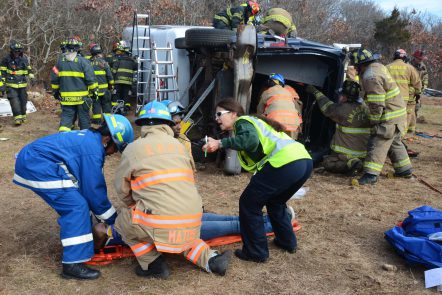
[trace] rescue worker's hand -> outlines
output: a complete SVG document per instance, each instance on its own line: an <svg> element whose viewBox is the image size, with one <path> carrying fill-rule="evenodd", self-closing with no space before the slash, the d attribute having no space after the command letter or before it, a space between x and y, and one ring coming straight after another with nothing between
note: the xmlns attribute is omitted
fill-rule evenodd
<svg viewBox="0 0 442 295"><path fill-rule="evenodd" d="M96 90L93 90L91 94L91 99L92 97L93 101L95 101L99 100L98 89L94 89Z"/></svg>
<svg viewBox="0 0 442 295"><path fill-rule="evenodd" d="M59 101L61 101L61 99L62 99L59 91L54 91L53 95L54 93L54 98Z"/></svg>
<svg viewBox="0 0 442 295"><path fill-rule="evenodd" d="M203 152L207 151L208 152L214 152L221 148L221 140L217 140L210 137L208 137L208 141L207 142L202 148Z"/></svg>
<svg viewBox="0 0 442 295"><path fill-rule="evenodd" d="M420 98L421 98L420 94L416 94L415 97L416 103L419 103L420 102Z"/></svg>

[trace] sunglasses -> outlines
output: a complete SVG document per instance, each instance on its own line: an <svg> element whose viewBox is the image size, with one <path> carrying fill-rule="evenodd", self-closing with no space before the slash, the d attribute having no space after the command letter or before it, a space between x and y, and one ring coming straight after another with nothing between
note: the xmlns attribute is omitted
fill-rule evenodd
<svg viewBox="0 0 442 295"><path fill-rule="evenodd" d="M230 113L231 111L226 110L224 111L220 111L215 113L215 117L216 119L221 117L223 114Z"/></svg>

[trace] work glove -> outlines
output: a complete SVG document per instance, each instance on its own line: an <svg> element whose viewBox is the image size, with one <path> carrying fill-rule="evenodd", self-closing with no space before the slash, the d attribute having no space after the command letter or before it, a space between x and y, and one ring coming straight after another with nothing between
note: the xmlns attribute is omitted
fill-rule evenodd
<svg viewBox="0 0 442 295"><path fill-rule="evenodd" d="M54 97L56 100L61 101L62 98L60 92L58 91L54 91L53 96L54 94Z"/></svg>
<svg viewBox="0 0 442 295"><path fill-rule="evenodd" d="M312 85L308 85L305 89L307 93L311 94L316 97L314 98L318 98L323 94L320 91L313 86Z"/></svg>
<svg viewBox="0 0 442 295"><path fill-rule="evenodd" d="M93 101L95 101L99 100L98 89L94 89L91 93L91 97Z"/></svg>
<svg viewBox="0 0 442 295"><path fill-rule="evenodd" d="M421 98L420 94L416 94L415 97L416 103L419 103L420 102L420 98Z"/></svg>

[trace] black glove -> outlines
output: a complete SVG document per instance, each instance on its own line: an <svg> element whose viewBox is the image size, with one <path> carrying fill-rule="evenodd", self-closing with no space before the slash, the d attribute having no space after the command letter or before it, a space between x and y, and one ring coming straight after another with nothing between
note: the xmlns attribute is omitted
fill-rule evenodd
<svg viewBox="0 0 442 295"><path fill-rule="evenodd" d="M415 97L416 103L419 103L421 97L420 94L416 94Z"/></svg>
<svg viewBox="0 0 442 295"><path fill-rule="evenodd" d="M54 98L59 101L61 101L62 98L59 91L54 91Z"/></svg>

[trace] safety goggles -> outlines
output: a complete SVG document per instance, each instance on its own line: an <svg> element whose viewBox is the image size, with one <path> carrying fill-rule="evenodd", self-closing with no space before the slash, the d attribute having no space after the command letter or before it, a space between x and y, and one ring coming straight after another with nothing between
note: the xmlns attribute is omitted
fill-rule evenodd
<svg viewBox="0 0 442 295"><path fill-rule="evenodd" d="M220 111L215 113L215 119L221 118L220 117L224 114L232 112L227 110L226 110L224 111Z"/></svg>

